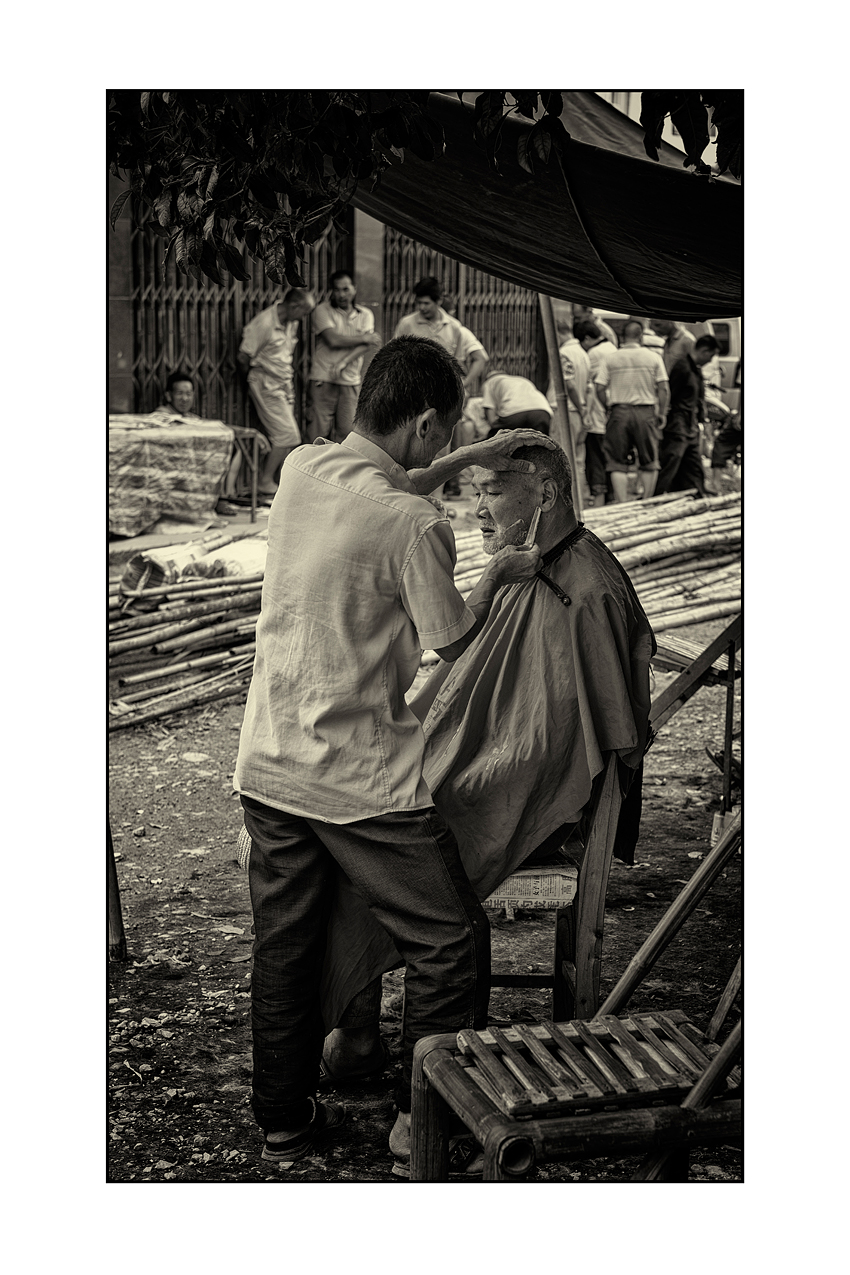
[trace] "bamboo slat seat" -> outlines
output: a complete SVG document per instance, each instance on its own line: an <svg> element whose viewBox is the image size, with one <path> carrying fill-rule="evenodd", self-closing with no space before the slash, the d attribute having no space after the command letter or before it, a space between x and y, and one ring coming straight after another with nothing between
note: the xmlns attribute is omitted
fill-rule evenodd
<svg viewBox="0 0 850 1275"><path fill-rule="evenodd" d="M574 875L576 882L574 898L566 903L556 902L552 974L505 974L493 972L490 983L495 987L552 988L552 1011L554 1019L592 1018L599 1002L605 898L622 799L617 753L609 753L606 758L605 768L596 779L591 798L583 859L580 866L563 869L563 876ZM549 865L521 869L506 880L492 898L497 901L514 891L519 897L517 906L524 906L522 895L530 895L535 906L547 903L543 896L546 878L552 876L553 870ZM535 882L542 883L535 897Z"/></svg>
<svg viewBox="0 0 850 1275"><path fill-rule="evenodd" d="M411 1180L446 1180L448 1173L448 1134L451 1112L460 1118L484 1149L484 1180L521 1180L542 1160L651 1152L636 1176L640 1180L687 1180L687 1147L736 1140L741 1134L741 1085L735 1066L741 1051L740 1021L720 1048L714 1043L740 987L741 963L736 966L704 1035L678 1009L620 1016L637 988L743 842L738 814L651 932L590 1021L521 1023L429 1037L417 1043L414 1054L411 1141Z"/></svg>
<svg viewBox="0 0 850 1275"><path fill-rule="evenodd" d="M721 1049L706 1040L680 1009L564 1023L542 1022L428 1037L417 1044L414 1058L410 1177L414 1181L445 1181L448 1176L448 1143L451 1112L460 1118L484 1150L484 1181L528 1181L528 1175L540 1162L650 1152L657 1158L643 1180L687 1176L687 1157L661 1155L694 1145L721 1143L741 1138L741 1075L734 1065L740 1053L740 1028L736 1028Z"/></svg>

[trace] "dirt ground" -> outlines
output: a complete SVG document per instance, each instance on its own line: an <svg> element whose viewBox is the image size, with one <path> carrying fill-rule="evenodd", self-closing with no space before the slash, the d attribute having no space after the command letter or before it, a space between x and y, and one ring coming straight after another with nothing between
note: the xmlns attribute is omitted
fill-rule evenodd
<svg viewBox="0 0 850 1275"><path fill-rule="evenodd" d="M236 700L115 733L110 738L110 810L129 959L109 962L108 1047L109 1130L108 1181L202 1182L396 1182L386 1141L395 1116L390 1095L399 1068L401 973L385 976L382 1031L391 1056L385 1078L369 1090L338 1089L336 1098L350 1108L349 1123L321 1151L285 1170L260 1161L262 1142L249 1108L251 924L247 879L234 860L242 810L231 786L243 706ZM722 749L725 690L702 688L660 732L646 759L642 832L634 867L613 863L607 899L602 993L606 993L708 849L712 819L720 804L722 776L704 751ZM640 987L629 1006L634 1009L681 1007L698 1026L705 1027L740 952L742 861L737 856ZM509 922L503 913L491 913L494 971L549 970L554 915L526 910ZM549 1017L549 995L546 991L493 989L490 1016L498 1022ZM536 1180L600 1182L626 1179L637 1159L542 1166ZM691 1181L743 1181L739 1148L723 1147L693 1153ZM680 630L680 636L703 645L723 628L722 622ZM655 695L673 675L656 673ZM723 1030L728 1032L741 1010L737 1003Z"/></svg>

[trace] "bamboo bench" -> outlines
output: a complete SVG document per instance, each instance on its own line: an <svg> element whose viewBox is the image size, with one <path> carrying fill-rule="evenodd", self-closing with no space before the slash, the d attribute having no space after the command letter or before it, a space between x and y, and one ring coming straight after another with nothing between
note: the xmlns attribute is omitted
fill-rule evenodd
<svg viewBox="0 0 850 1275"><path fill-rule="evenodd" d="M639 985L742 843L741 821L738 815L639 949L593 1019L514 1024L433 1036L418 1041L414 1054L411 1138L411 1181L445 1181L448 1176L448 1143L451 1113L460 1118L484 1149L484 1180L523 1181L538 1162L649 1152L633 1180L687 1180L689 1146L739 1140L742 1128L740 1073L734 1068L743 1047L740 1021L720 1049L714 1042L741 985L741 961L736 966L705 1033L700 1033L679 1009L618 1017Z"/></svg>

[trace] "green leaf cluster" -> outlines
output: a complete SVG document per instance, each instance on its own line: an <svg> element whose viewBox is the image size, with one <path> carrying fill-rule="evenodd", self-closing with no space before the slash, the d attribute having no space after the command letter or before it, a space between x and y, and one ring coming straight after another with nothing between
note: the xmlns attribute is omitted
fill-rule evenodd
<svg viewBox="0 0 850 1275"><path fill-rule="evenodd" d="M444 128L428 111L429 90L177 90L155 91L112 90L108 95L107 128L108 160L112 174L126 177L130 186L116 198L110 213L112 228L127 204L137 221L142 207L150 207L152 231L164 237L180 271L221 283L225 273L246 281L242 250L261 262L272 281L303 286L300 265L303 247L319 239L333 220L342 228L342 217L360 181L376 185L388 167L403 162L407 151L429 163L445 152ZM533 177L563 157L571 138L561 119L564 103L558 90L486 90L475 96L471 128L492 169L498 171L507 118L516 114L534 122L518 141L516 159ZM727 91L644 91L641 116L647 153L656 160L664 119L669 113L688 147L685 165L707 173L700 157L708 142L708 105L718 129L718 162L739 177L742 166L743 94Z"/></svg>

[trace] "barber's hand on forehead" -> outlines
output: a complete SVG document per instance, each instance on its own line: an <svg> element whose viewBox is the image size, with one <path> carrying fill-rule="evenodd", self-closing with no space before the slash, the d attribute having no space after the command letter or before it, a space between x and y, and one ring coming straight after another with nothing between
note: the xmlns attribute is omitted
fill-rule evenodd
<svg viewBox="0 0 850 1275"><path fill-rule="evenodd" d="M474 463L484 468L495 468L527 473L536 471L533 462L512 458L512 452L523 447L538 446L554 449L558 445L551 439L537 430L527 429L506 429L500 431L493 437L473 445L475 454Z"/></svg>

